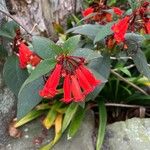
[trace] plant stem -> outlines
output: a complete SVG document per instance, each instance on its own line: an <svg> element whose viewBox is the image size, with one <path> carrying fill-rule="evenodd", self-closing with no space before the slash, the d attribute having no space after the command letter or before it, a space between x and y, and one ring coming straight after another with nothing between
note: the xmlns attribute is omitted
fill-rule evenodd
<svg viewBox="0 0 150 150"><path fill-rule="evenodd" d="M148 93L147 93L142 89L140 87L129 81L116 72L113 70L111 70L111 73L126 83L131 86L135 89L144 94L144 95L148 95Z"/></svg>
<svg viewBox="0 0 150 150"><path fill-rule="evenodd" d="M145 106L135 105L131 105L125 104L111 103L106 103L105 106L110 106L121 107L134 108L138 108L143 107Z"/></svg>
<svg viewBox="0 0 150 150"><path fill-rule="evenodd" d="M13 20L18 24L19 24L19 26L23 28L28 34L32 36L32 34L21 24L11 15L8 13L0 9L0 12L7 16Z"/></svg>
<svg viewBox="0 0 150 150"><path fill-rule="evenodd" d="M105 106L108 107L120 107L133 108L150 108L150 106L146 106L136 105L122 104L116 103L105 103ZM95 104L92 104L94 105L89 106L89 109L93 107L97 107L99 105Z"/></svg>

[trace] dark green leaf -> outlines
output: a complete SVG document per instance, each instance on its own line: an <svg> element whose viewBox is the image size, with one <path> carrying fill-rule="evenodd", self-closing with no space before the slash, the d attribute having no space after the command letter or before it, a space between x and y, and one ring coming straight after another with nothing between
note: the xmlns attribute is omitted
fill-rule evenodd
<svg viewBox="0 0 150 150"><path fill-rule="evenodd" d="M131 56L137 53L138 50L140 50L140 48L142 44L142 43L144 40L145 39L144 36L138 34L132 33L127 33L125 36L125 42L127 45L128 49L126 51L129 56Z"/></svg>
<svg viewBox="0 0 150 150"><path fill-rule="evenodd" d="M16 29L19 29L19 25L15 22L13 21L11 21L6 23L1 27L0 32L0 36L10 39L13 39L14 38L16 34L15 33Z"/></svg>
<svg viewBox="0 0 150 150"><path fill-rule="evenodd" d="M95 39L94 38L94 43L95 43L102 40L109 35L110 35L114 32L111 30L111 28L114 23L115 22L110 22L112 23L109 23L101 27L97 33Z"/></svg>
<svg viewBox="0 0 150 150"><path fill-rule="evenodd" d="M144 54L141 50L137 50L139 51L134 55L132 57L135 64L139 72L145 76L150 80L150 67L149 69L148 64L146 58Z"/></svg>
<svg viewBox="0 0 150 150"><path fill-rule="evenodd" d="M24 86L25 87L20 89L22 90L19 91L18 99L17 110L17 119L21 119L23 117L33 109L36 105L40 103L42 99L39 95L39 90L41 90L43 86L44 82L42 78L38 78L40 79L35 80L32 82Z"/></svg>
<svg viewBox="0 0 150 150"><path fill-rule="evenodd" d="M51 71L51 69L53 69L55 65L55 61L51 59L46 59L44 60L35 68L27 79L24 83L22 87L21 88L21 89L25 87L24 86L37 79L42 76Z"/></svg>
<svg viewBox="0 0 150 150"><path fill-rule="evenodd" d="M65 42L63 46L63 51L66 53L70 53L75 50L78 46L78 44L80 41L80 35L75 36L71 37L66 41Z"/></svg>
<svg viewBox="0 0 150 150"><path fill-rule="evenodd" d="M78 56L83 57L87 60L89 61L90 60L95 59L102 56L101 55L99 52L89 49L85 48L79 48L75 50L72 55L74 56Z"/></svg>
<svg viewBox="0 0 150 150"><path fill-rule="evenodd" d="M104 138L105 132L107 121L107 113L104 101L102 99L98 101L99 109L99 126L97 139L96 146L96 150L100 150L102 146Z"/></svg>
<svg viewBox="0 0 150 150"><path fill-rule="evenodd" d="M8 86L15 94L17 96L20 89L20 88L28 76L28 74L26 70L22 69L21 70L19 66L18 57L14 55L9 57L8 58L4 66L3 74L5 82Z"/></svg>
<svg viewBox="0 0 150 150"><path fill-rule="evenodd" d="M140 105L150 106L150 96L143 95L138 93L136 93L134 94L129 97L127 97L126 102L127 103L133 104ZM146 87L144 88L148 88L150 87Z"/></svg>
<svg viewBox="0 0 150 150"><path fill-rule="evenodd" d="M44 37L38 36L33 36L33 41L32 39L33 47L34 51L41 57L44 59L51 58L55 56L56 55L54 49L52 49L55 43L49 39Z"/></svg>
<svg viewBox="0 0 150 150"><path fill-rule="evenodd" d="M85 111L85 109L81 107L78 107L78 108L70 124L68 132L68 139L71 139L77 132L80 127L81 124L84 117Z"/></svg>
<svg viewBox="0 0 150 150"><path fill-rule="evenodd" d="M1 46L0 44L0 58L3 58L7 56L8 55L7 51L2 44Z"/></svg>
<svg viewBox="0 0 150 150"><path fill-rule="evenodd" d="M98 58L91 61L89 65L89 68L91 68L93 72L97 77L97 78L101 80L103 82L100 85L95 88L95 90L86 97L86 101L88 101L92 99L92 100L95 99L100 92L103 88L110 74L110 56L107 54L103 54L103 57Z"/></svg>
<svg viewBox="0 0 150 150"><path fill-rule="evenodd" d="M133 10L137 9L139 7L140 3L141 2L137 2L136 0L128 0L128 2L130 5L132 9Z"/></svg>
<svg viewBox="0 0 150 150"><path fill-rule="evenodd" d="M85 24L87 25L82 25L78 27L74 27L74 28L68 30L67 33L72 32L76 34L79 34L87 36L91 39L95 39L94 38L100 29L102 27L99 25Z"/></svg>
<svg viewBox="0 0 150 150"><path fill-rule="evenodd" d="M64 132L70 123L72 119L74 116L74 115L76 112L79 105L76 103L71 103L68 107L65 113L64 120L63 118L62 132Z"/></svg>

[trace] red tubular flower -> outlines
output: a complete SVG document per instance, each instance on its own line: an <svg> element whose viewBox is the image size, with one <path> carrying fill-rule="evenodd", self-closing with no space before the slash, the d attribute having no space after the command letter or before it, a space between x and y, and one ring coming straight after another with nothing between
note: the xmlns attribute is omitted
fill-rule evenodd
<svg viewBox="0 0 150 150"><path fill-rule="evenodd" d="M95 10L91 7L89 7L83 11L82 12L83 17L89 16L88 15L93 13L94 11Z"/></svg>
<svg viewBox="0 0 150 150"><path fill-rule="evenodd" d="M120 8L116 7L113 7L113 9L114 13L118 15L119 16L121 16L122 15L124 11L123 12Z"/></svg>
<svg viewBox="0 0 150 150"><path fill-rule="evenodd" d="M62 65L58 64L57 64L54 70L48 79L44 87L41 91L39 91L40 96L46 98L50 98L54 97L57 93L57 90L56 89L59 83L60 77L61 77L61 73Z"/></svg>
<svg viewBox="0 0 150 150"><path fill-rule="evenodd" d="M114 36L115 40L119 43L124 41L124 36L128 28L129 24L130 17L126 16L126 17L118 21L118 23L114 24L111 29L114 31Z"/></svg>
<svg viewBox="0 0 150 150"><path fill-rule="evenodd" d="M72 99L76 102L79 102L84 100L85 97L84 96L81 90L77 79L75 75L71 75L71 90L74 98Z"/></svg>
<svg viewBox="0 0 150 150"><path fill-rule="evenodd" d="M146 33L149 34L150 34L150 19L149 21L145 23Z"/></svg>
<svg viewBox="0 0 150 150"><path fill-rule="evenodd" d="M96 86L101 83L101 80L97 80L91 71L87 69L84 65L80 65L80 67L79 67L81 71L86 77L88 81L91 85L95 87Z"/></svg>
<svg viewBox="0 0 150 150"><path fill-rule="evenodd" d="M94 89L94 87L90 85L90 84L86 77L82 72L79 67L77 70L76 68L76 73L79 83L79 84L84 91L85 96L86 95L93 91Z"/></svg>
<svg viewBox="0 0 150 150"><path fill-rule="evenodd" d="M19 64L20 68L24 69L24 67L25 69L27 65L30 60L30 56L31 56L33 52L22 42L19 46Z"/></svg>
<svg viewBox="0 0 150 150"><path fill-rule="evenodd" d="M65 76L63 87L64 92L64 96L63 100L66 104L67 103L71 102L72 99L71 94L71 82L70 75L69 74Z"/></svg>
<svg viewBox="0 0 150 150"><path fill-rule="evenodd" d="M72 101L77 102L83 101L86 95L93 91L96 85L97 86L100 82L100 80L97 80L91 72L83 65L84 63L84 58L75 56L62 55L57 57L57 64L54 70L48 79L43 89L39 92L40 96L46 98L50 98L54 97L57 93L57 91L56 89L59 83L61 77L64 79L63 84L63 88L64 96L62 100L63 102L68 103Z"/></svg>

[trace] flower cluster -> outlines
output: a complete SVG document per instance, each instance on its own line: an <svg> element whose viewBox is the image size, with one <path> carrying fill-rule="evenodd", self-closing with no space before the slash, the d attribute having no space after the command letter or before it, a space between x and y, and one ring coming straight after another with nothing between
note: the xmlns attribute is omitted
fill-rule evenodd
<svg viewBox="0 0 150 150"><path fill-rule="evenodd" d="M119 18L124 12L124 11L117 7L109 8L108 6L97 4L97 6L89 7L83 11L82 12L82 16L85 17L93 13L97 13L95 15L91 17L91 21L92 20L100 24L105 24L112 21L113 19L113 15L117 15ZM109 12L105 10L107 10L110 9L111 11Z"/></svg>
<svg viewBox="0 0 150 150"><path fill-rule="evenodd" d="M125 40L125 35L127 31L135 32L137 31L146 34L150 34L150 22L149 11L149 7L150 3L148 2L143 2L145 3L141 4L139 8L135 9L132 13L127 16L123 16L124 12L124 11L117 7L109 7L103 4L98 4L100 3L94 4L83 11L82 12L83 17L85 17L92 13L97 13L85 22L93 21L102 25L104 25L108 23L113 21L115 17L113 16L117 16L118 20L111 28L111 29L114 33L113 35L108 37L106 41L108 48L113 48L115 44L119 44ZM109 10L111 11L108 11Z"/></svg>
<svg viewBox="0 0 150 150"><path fill-rule="evenodd" d="M114 34L114 39L115 39L117 43L123 42L124 40L125 33L126 33L128 29L132 32L143 30L146 34L150 34L150 19L148 15L147 16L148 8L150 3L149 2L145 2L142 6L134 11L130 16L126 16L123 18L119 20L118 21L117 23L113 25L111 29L113 30Z"/></svg>
<svg viewBox="0 0 150 150"><path fill-rule="evenodd" d="M18 46L19 53L18 54L19 60L19 64L20 68L25 69L27 66L29 64L33 66L35 66L40 63L41 59L42 58L40 58L26 46L24 42L21 42Z"/></svg>
<svg viewBox="0 0 150 150"><path fill-rule="evenodd" d="M53 98L58 92L57 88L59 84L61 77L63 80L63 88L64 96L62 100L63 102L68 103L72 101L77 102L83 101L86 95L93 91L97 85L98 85L102 82L101 81L96 79L92 72L87 68L84 65L84 58L80 57L70 56L66 55L62 55L57 58L57 63L54 69L50 75L44 86L42 90L39 91L40 96L46 98Z"/></svg>

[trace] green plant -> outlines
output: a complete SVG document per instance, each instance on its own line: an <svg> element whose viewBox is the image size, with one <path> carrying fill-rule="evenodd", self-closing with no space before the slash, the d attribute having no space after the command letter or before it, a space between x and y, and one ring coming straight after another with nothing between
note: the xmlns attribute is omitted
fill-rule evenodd
<svg viewBox="0 0 150 150"><path fill-rule="evenodd" d="M32 120L41 116L44 116L42 123L48 129L55 125L55 137L49 144L41 148L41 150L47 150L52 148L58 141L66 130L68 130L67 134L68 140L76 134L85 115L86 109L93 109L96 113L98 109L99 121L99 126L97 138L96 149L99 150L103 142L107 120L110 122L117 120L125 119L127 115L127 111L121 111L126 107L139 109L138 108L149 106L150 102L150 98L148 92L144 88L149 83L150 75L150 71L146 56L149 57L149 43L150 39L149 34L149 21L147 12L148 2L143 2L137 5L132 1L128 1L131 7L125 10L113 6L117 1L108 1L108 5L102 3L90 1L90 7L82 12L84 18L80 20L77 15L72 17L77 26L69 29L65 32L60 25L55 25L55 30L60 33L61 43L57 44L48 38L37 36L32 36L32 40L24 42L24 38L20 31L20 26L13 21L5 23L0 30L0 36L12 43L12 55L7 57L8 51L6 51L4 46L0 46L2 57L7 58L4 67L4 78L6 83L18 98L17 115L17 120L13 126L17 128ZM139 17L143 22L140 26L136 27ZM5 14L9 16L6 12Z"/></svg>

